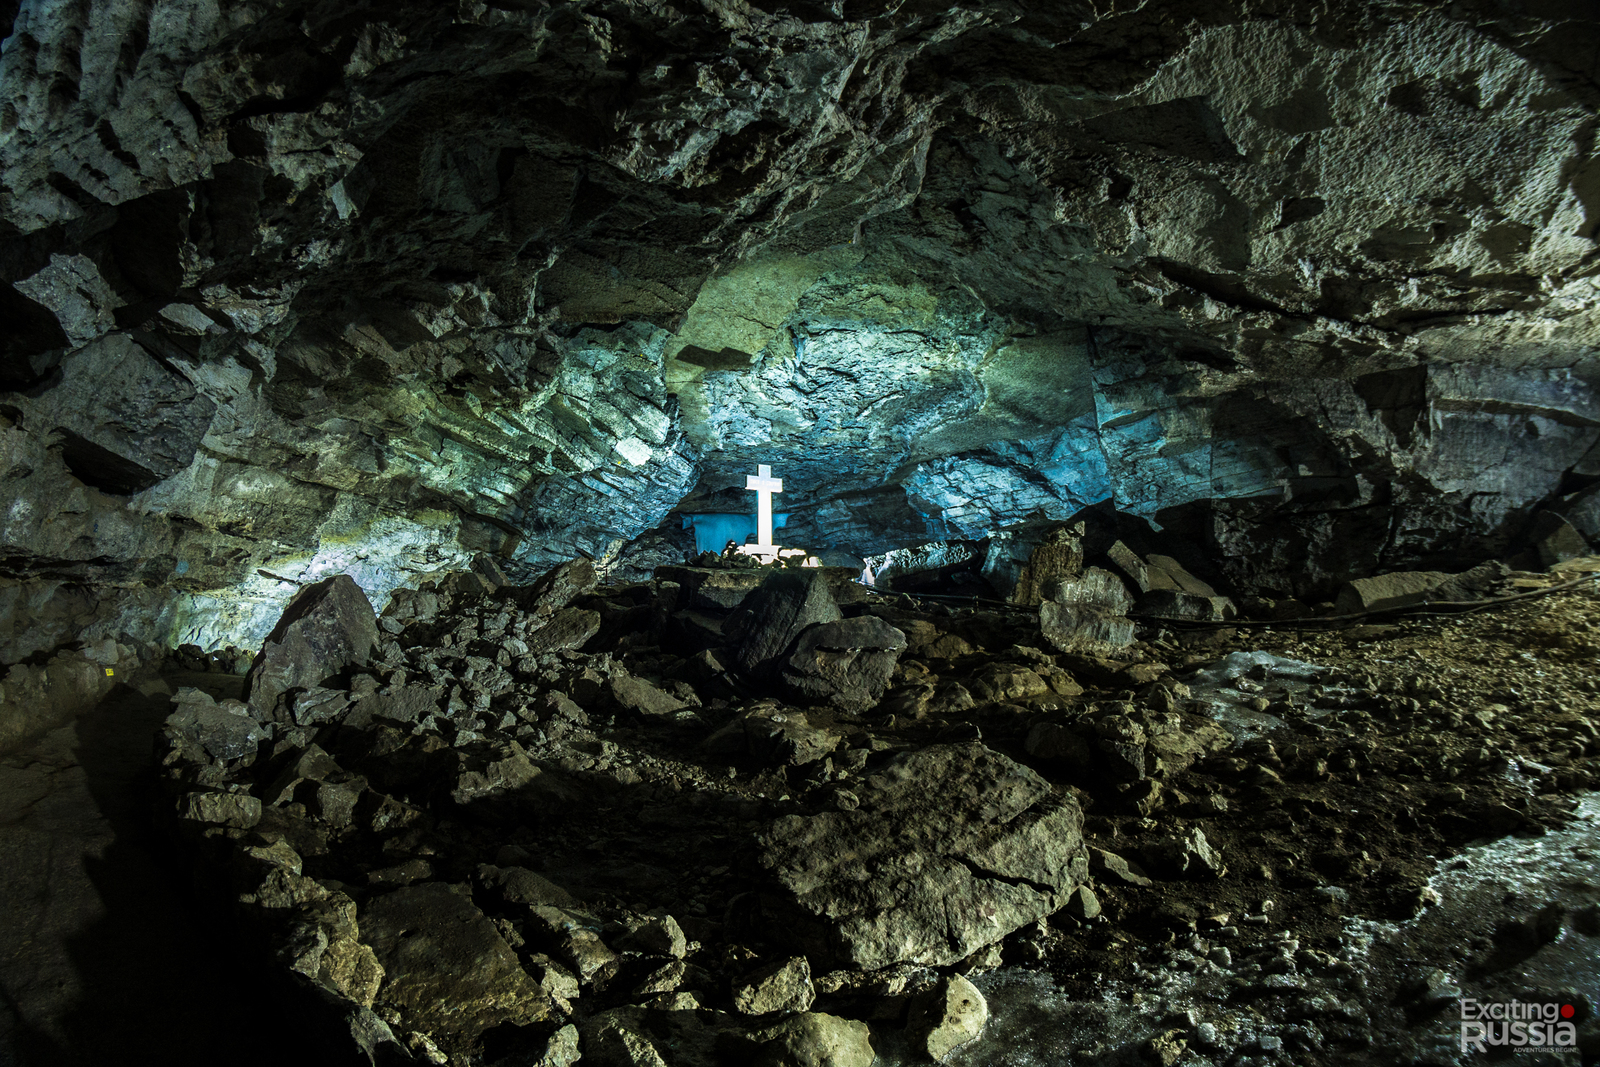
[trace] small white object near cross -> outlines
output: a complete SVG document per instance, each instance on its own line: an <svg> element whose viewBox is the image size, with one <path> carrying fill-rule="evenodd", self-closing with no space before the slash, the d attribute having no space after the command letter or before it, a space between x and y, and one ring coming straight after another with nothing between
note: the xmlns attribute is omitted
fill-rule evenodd
<svg viewBox="0 0 1600 1067"><path fill-rule="evenodd" d="M771 476L771 467L767 465L758 465L758 476L747 476L747 490L758 493L758 519L757 526L758 542L755 548L764 554L773 554L775 550L773 543L772 493L783 492L783 481Z"/></svg>

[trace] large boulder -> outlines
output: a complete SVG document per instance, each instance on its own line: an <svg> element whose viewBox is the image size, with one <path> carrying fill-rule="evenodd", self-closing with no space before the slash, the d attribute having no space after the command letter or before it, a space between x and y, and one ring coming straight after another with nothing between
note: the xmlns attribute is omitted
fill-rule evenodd
<svg viewBox="0 0 1600 1067"><path fill-rule="evenodd" d="M1048 588L1050 598L1040 603L1040 626L1042 636L1061 651L1094 654L1103 654L1133 643L1135 625L1126 616L1133 602L1121 579L1107 570L1091 567L1079 574L1055 579Z"/></svg>
<svg viewBox="0 0 1600 1067"><path fill-rule="evenodd" d="M748 709L705 740L704 745L708 752L719 755L733 755L746 752L765 763L801 765L818 761L835 751L841 740L840 735L811 724L804 712L765 700Z"/></svg>
<svg viewBox="0 0 1600 1067"><path fill-rule="evenodd" d="M1457 574L1427 571L1400 571L1349 581L1341 589L1334 606L1339 613L1349 613L1384 611L1427 603L1471 600L1491 595L1509 569L1500 561L1489 561Z"/></svg>
<svg viewBox="0 0 1600 1067"><path fill-rule="evenodd" d="M859 809L778 818L762 835L760 861L772 881L766 900L775 920L770 928L810 958L872 970L902 962L944 967L1059 909L1088 875L1088 860L1081 836L1082 814L1075 801L1058 795L1039 774L976 742L936 746L900 756L858 784Z"/></svg>
<svg viewBox="0 0 1600 1067"><path fill-rule="evenodd" d="M815 703L829 703L848 711L861 712L875 705L887 688L898 659L907 642L905 633L876 616L863 616L815 625L800 633L792 653L783 660L781 678L797 698Z"/></svg>
<svg viewBox="0 0 1600 1067"><path fill-rule="evenodd" d="M1600 541L1600 483L1596 483L1566 498L1561 509L1565 518L1578 532L1591 541Z"/></svg>
<svg viewBox="0 0 1600 1067"><path fill-rule="evenodd" d="M596 611L567 607L555 611L546 623L530 634L526 640L530 654L537 655L568 649L578 649L598 633L602 622L601 615Z"/></svg>
<svg viewBox="0 0 1600 1067"><path fill-rule="evenodd" d="M394 891L369 902L360 915L361 938L371 946L386 975L379 997L430 1029L469 1035L503 1023L522 1025L550 1020L554 1011L547 993L522 970L516 955L493 924L463 893L444 883L427 883Z"/></svg>
<svg viewBox="0 0 1600 1067"><path fill-rule="evenodd" d="M532 585L513 589L510 595L519 608L538 619L548 619L570 603L574 599L593 590L598 582L598 574L591 560L579 557L558 565L537 579Z"/></svg>
<svg viewBox="0 0 1600 1067"><path fill-rule="evenodd" d="M352 665L365 663L380 636L375 614L365 594L349 575L340 574L303 588L289 604L250 667L246 680L247 702L252 714L259 718L282 718L277 712L278 698L289 691L319 686Z"/></svg>
<svg viewBox="0 0 1600 1067"><path fill-rule="evenodd" d="M999 595L1016 604L1034 606L1046 600L1053 585L1080 574L1084 557L1082 542L1086 527L1081 522L1071 527L1058 524L1027 524L997 533L991 538L982 569L983 577Z"/></svg>
<svg viewBox="0 0 1600 1067"><path fill-rule="evenodd" d="M779 659L802 632L813 625L838 621L842 618L826 579L814 569L775 571L749 596L727 629L740 641L735 657L739 669L747 674L764 672L776 666Z"/></svg>
<svg viewBox="0 0 1600 1067"><path fill-rule="evenodd" d="M687 1011L665 1011L625 1005L583 1017L577 1024L582 1034L582 1064L586 1067L718 1067L723 1064L746 1062L753 1046L745 1036L702 1020L702 1013ZM871 1067L870 1059L860 1067Z"/></svg>
<svg viewBox="0 0 1600 1067"><path fill-rule="evenodd" d="M1132 644L1134 640L1134 622L1125 616L1112 614L1092 604L1047 601L1040 605L1039 621L1042 635L1051 645L1064 652L1103 655Z"/></svg>

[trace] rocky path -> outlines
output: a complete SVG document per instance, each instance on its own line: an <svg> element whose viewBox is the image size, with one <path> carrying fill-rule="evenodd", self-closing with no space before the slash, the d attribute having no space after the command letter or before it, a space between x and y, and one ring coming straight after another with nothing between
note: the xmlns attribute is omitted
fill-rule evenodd
<svg viewBox="0 0 1600 1067"><path fill-rule="evenodd" d="M1510 572L1499 591L1552 592L1475 614L1365 622L1150 627L1115 659L1057 648L1033 612L882 602L828 576L676 571L677 581L602 587L583 562L558 567L534 586L497 589L468 573L397 599L379 619L347 577L308 589L258 657L242 702L236 677L171 678L176 700L122 695L5 766L8 903L14 915L4 970L20 1063L112 1062L177 1030L169 1061L200 1062L266 1016L340 1028L317 1048L366 1048L375 1061L554 1067L746 1064L890 1067L952 1056L964 1064L1047 1063L1241 1065L1455 1062L1446 1048L1461 996L1556 997L1574 1009L1575 1041L1594 1041L1597 987L1580 965L1597 933L1590 804L1600 750L1595 704L1600 605L1594 583L1557 588L1569 575ZM235 944L210 946L195 900L233 910ZM145 738L161 723L165 788L140 789ZM158 849L143 814L158 799L183 847ZM309 1062L265 1037L229 1062ZM200 875L194 898L168 871ZM263 1014L290 987L304 999Z"/></svg>
<svg viewBox="0 0 1600 1067"><path fill-rule="evenodd" d="M142 692L121 685L95 709L0 760L0 1039L0 1063L8 1067L63 1067L158 1062L169 1065L322 1063L305 1038L273 1022L269 1007L285 1000L269 975L245 967L191 892L186 877L152 829L151 735L169 710L167 686L157 680ZM221 692L239 680L216 674L172 677L172 684L199 685Z"/></svg>

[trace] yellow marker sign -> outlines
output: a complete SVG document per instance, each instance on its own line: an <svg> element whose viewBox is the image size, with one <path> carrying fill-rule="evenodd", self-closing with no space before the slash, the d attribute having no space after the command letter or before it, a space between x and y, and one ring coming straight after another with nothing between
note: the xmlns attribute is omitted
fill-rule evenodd
<svg viewBox="0 0 1600 1067"><path fill-rule="evenodd" d="M114 675L113 669L108 667L109 668L105 668L105 675L109 677Z"/></svg>

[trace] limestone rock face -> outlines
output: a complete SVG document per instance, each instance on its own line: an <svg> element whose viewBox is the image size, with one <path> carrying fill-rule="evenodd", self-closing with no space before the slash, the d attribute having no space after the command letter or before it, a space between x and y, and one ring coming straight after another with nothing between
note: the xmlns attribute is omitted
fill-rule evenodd
<svg viewBox="0 0 1600 1067"><path fill-rule="evenodd" d="M773 882L774 931L810 956L868 970L903 962L929 966L946 966L1063 906L1073 890L1087 879L1088 862L1081 836L1082 814L1070 798L1058 798L1040 775L977 743L937 746L901 756L857 785L858 810L779 818L763 836L761 862Z"/></svg>
<svg viewBox="0 0 1600 1067"><path fill-rule="evenodd" d="M679 552L671 511L745 512L744 474L773 463L794 542L859 558L931 543L976 543L1029 521L1061 521L1100 501L1183 532L1218 558L1233 589L1322 600L1351 578L1498 554L1594 460L1600 410L1593 388L1600 301L1590 270L1600 218L1593 139L1595 26L1574 5L1279 5L1201 4L1180 25L1157 5L716 5L705 11L635 3L314 5L293 19L268 4L147 6L116 2L18 7L0 63L9 108L0 159L0 494L10 501L0 533L0 662L9 665L72 640L130 639L145 657L179 644L255 646L299 586L347 572L375 603L489 552L514 588L562 559L641 576Z"/></svg>
<svg viewBox="0 0 1600 1067"><path fill-rule="evenodd" d="M31 429L57 434L63 441L62 458L77 480L111 494L125 496L151 486L188 468L215 412L215 402L200 394L186 377L163 366L125 334L109 334L67 354L58 369L61 383L35 397L18 397L22 423Z"/></svg>

